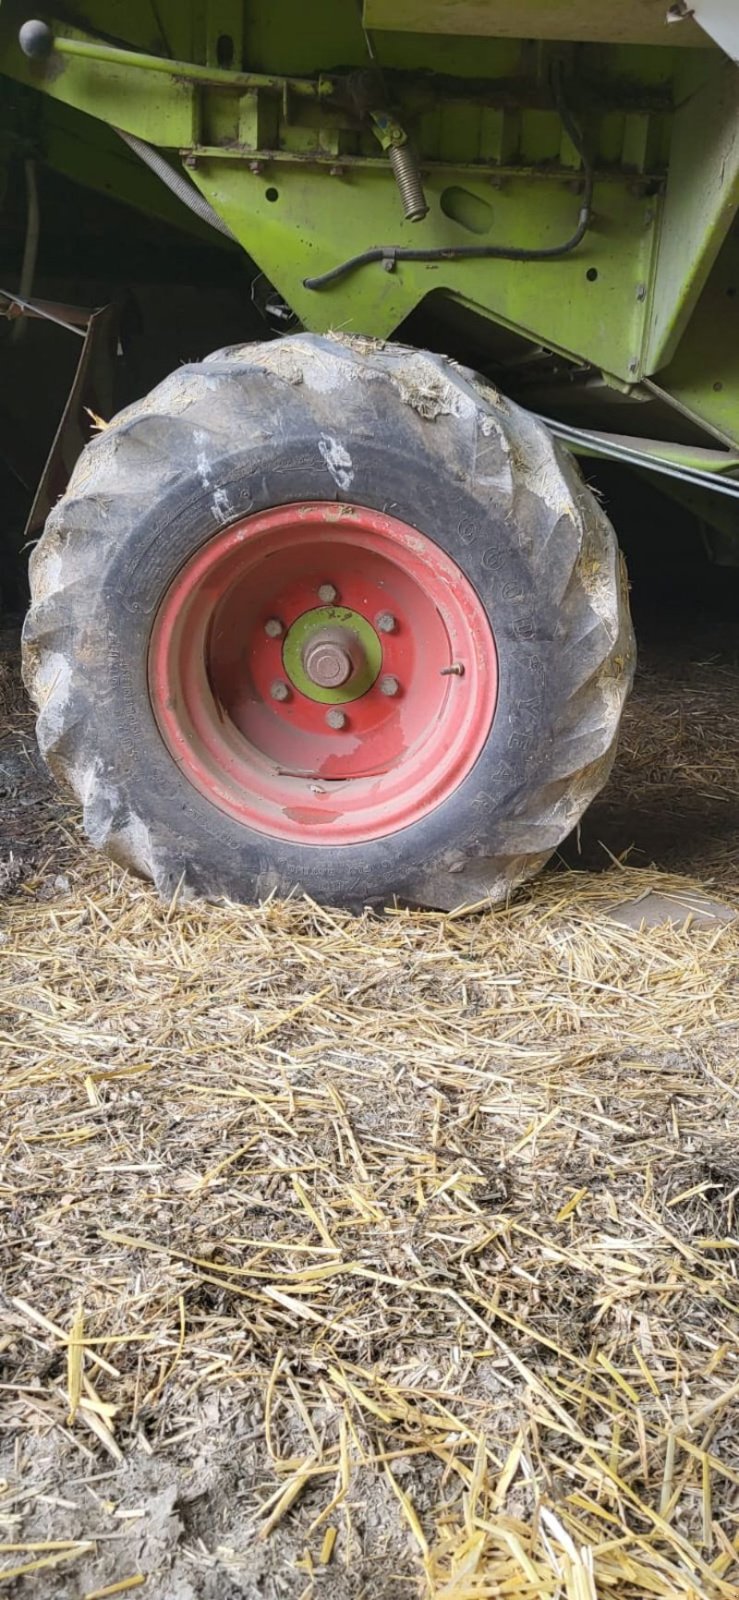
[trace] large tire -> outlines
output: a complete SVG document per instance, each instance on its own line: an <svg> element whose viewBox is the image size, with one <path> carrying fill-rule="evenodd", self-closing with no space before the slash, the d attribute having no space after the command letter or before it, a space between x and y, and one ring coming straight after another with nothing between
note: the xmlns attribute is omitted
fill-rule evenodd
<svg viewBox="0 0 739 1600"><path fill-rule="evenodd" d="M611 770L621 712L631 682L635 654L623 568L611 526L571 459L531 417L450 359L368 340L298 335L279 342L231 348L175 372L145 399L127 409L87 446L31 560L32 605L24 633L25 680L38 709L38 739L48 764L82 801L85 829L96 845L170 896L175 889L248 901L300 889L319 901L354 906L400 899L446 909L486 895L497 901L542 866L579 819ZM216 530L256 511L310 500L342 502L387 512L423 533L457 563L484 606L496 640L499 678L496 713L472 768L438 805L390 834L336 846L268 836L211 803L183 774L164 741L150 702L147 661L154 618L169 584Z"/></svg>

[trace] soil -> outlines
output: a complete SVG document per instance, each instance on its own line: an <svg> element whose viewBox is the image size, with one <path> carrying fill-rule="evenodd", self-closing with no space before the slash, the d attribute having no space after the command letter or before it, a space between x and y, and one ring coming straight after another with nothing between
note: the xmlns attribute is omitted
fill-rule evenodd
<svg viewBox="0 0 739 1600"><path fill-rule="evenodd" d="M0 1579L9 1595L33 1594L40 1600L80 1600L141 1589L149 1600L312 1600L394 1600L419 1593L418 1550L389 1478L361 1465L366 1436L350 1442L355 1458L350 1492L338 1515L340 1560L323 1563L306 1555L309 1527L327 1501L326 1480L302 1493L297 1513L282 1516L272 1538L259 1538L265 1502L275 1493L275 1463L265 1442L264 1379L241 1372L242 1384L225 1382L210 1344L226 1311L213 1291L198 1323L203 1372L212 1356L219 1381L183 1387L165 1413L135 1404L117 1445L104 1430L70 1425L65 1417L67 1376L62 1350L32 1315L47 1310L44 1288L56 1237L43 1184L29 1183L13 1200L8 1223L9 1260L21 1248L39 1289L38 1304L5 1301L10 1332L0 1336L0 1412L7 1396L0 1446L0 1535L3 1567L42 1564L24 1577ZM612 780L552 865L612 869L614 861L700 877L732 901L739 891L739 659L729 624L682 618L643 635L641 664ZM0 637L0 894L9 917L18 904L70 909L70 897L89 918L88 853L74 804L55 790L35 748L32 719L19 682L17 627L10 621ZM159 1193L156 1169L179 1134L176 1116L156 1147L137 1138L143 1107L124 1090L110 1111L110 1135L152 1194ZM650 1073L668 1075L665 1106L676 1098L675 1084L696 1074L694 1042L680 1040L676 1027L661 1053L630 1078L625 1094L650 1105ZM440 1463L425 1457L423 1471L400 1453L394 1487L409 1485L416 1512L426 1527L435 1519L445 1477ZM736 1155L726 1154L728 1177L717 1156L720 1129L717 1120L710 1164L694 1141L680 1192L736 1187ZM309 1454L309 1437L300 1406L279 1424L282 1460ZM470 1392L506 1396L498 1360L481 1364ZM244 1233L268 1232L276 1195L269 1188L242 1224ZM383 1134L387 1116L385 1095L378 1089L377 1106L363 1105L364 1128ZM90 1027L115 1028L115 1011L90 993ZM148 1259L142 1255L124 1291L134 1304L145 1286ZM310 1355L291 1355L298 1391L310 1390ZM15 1339L21 1330L34 1356L19 1385ZM308 1423L322 1435L333 1423L319 1392ZM527 1516L527 1487L517 1485L512 1503L518 1516ZM54 989L77 1017L74 984ZM511 1400L511 1416L500 1410L500 1426L518 1427L518 1400ZM602 1107L618 1126L617 1086ZM171 1347L159 1360L163 1383L174 1357ZM176 1272L170 1291L170 1321L176 1322ZM423 1312L414 1338L423 1354ZM68 1549L49 1550L49 1540L68 1541ZM715 1455L723 1448L718 1430L710 1443ZM367 1345L361 1359L370 1369L374 1351ZM736 1513L726 1523L729 1538L736 1535ZM77 1227L93 1226L82 1206ZM320 929L315 947L316 971L320 971ZM490 1204L504 1205L503 1195L491 1191ZM146 1026L156 1032L157 1014L151 1011ZM506 1183L496 1166L489 1183ZM70 1304L79 1288L70 1274ZM413 1228L413 1249L424 1250ZM94 1086L89 1105L97 1116Z"/></svg>

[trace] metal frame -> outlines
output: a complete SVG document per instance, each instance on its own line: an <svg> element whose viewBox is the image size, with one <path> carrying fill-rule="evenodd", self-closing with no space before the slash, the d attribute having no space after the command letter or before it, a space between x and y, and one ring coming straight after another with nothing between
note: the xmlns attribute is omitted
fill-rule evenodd
<svg viewBox="0 0 739 1600"><path fill-rule="evenodd" d="M725 337L721 379L703 368L691 335L733 235L739 203L739 76L718 51L694 46L706 37L689 18L670 27L665 5L612 7L595 0L562 0L555 25L544 30L540 0L524 0L514 9L518 26L539 16L540 43L510 37L511 7L486 0L486 38L464 36L480 16L479 0L449 6L449 0L366 0L364 18L342 0L315 0L307 20L302 0L257 0L248 9L238 0L158 0L161 37L141 0L84 0L85 30L50 20L54 47L46 57L28 60L18 45L18 28L28 11L12 1L0 9L0 72L38 91L40 153L54 163L59 115L82 112L181 158L191 179L306 327L390 336L430 293L440 291L477 313L483 346L486 326L505 327L574 362L594 367L619 389L666 397L722 442L739 444L739 338ZM379 261L317 293L303 283L347 256L378 245L448 249L478 243L540 250L571 235L578 215L584 170L551 94L553 64L563 72L569 100L583 127L595 171L594 218L579 248L555 263L441 258L434 262ZM378 145L370 114L381 91L416 148L429 211L421 224L404 219L387 152ZM739 304L726 302L723 314L739 336ZM584 44L566 41L578 15ZM141 192L151 196L151 175L142 173ZM665 36L664 48L638 42Z"/></svg>

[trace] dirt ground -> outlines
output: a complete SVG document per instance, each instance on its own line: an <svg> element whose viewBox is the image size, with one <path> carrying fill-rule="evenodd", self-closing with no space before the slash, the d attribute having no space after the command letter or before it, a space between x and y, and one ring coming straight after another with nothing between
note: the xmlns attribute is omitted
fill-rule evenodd
<svg viewBox="0 0 739 1600"><path fill-rule="evenodd" d="M54 791L36 753L10 625L0 641L0 1045L4 1107L0 1169L0 1585L8 1595L74 1600L139 1591L150 1600L386 1600L415 1595L454 1600L493 1596L733 1599L739 1588L739 922L702 923L691 914L697 879L725 904L739 907L739 662L735 631L724 622L667 615L642 637L642 664L611 783L549 873L508 908L466 918L410 911L357 919L297 902L258 909L165 905L85 848L74 805ZM612 911L655 888L678 908L671 923L625 929Z"/></svg>

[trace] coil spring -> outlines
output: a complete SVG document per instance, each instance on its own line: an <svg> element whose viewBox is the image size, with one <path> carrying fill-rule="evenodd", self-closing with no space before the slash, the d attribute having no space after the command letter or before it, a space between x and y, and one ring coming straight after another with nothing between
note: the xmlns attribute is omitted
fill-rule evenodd
<svg viewBox="0 0 739 1600"><path fill-rule="evenodd" d="M398 188L406 220L413 222L422 220L427 214L429 210L415 153L407 143L400 145L390 145L389 157Z"/></svg>

